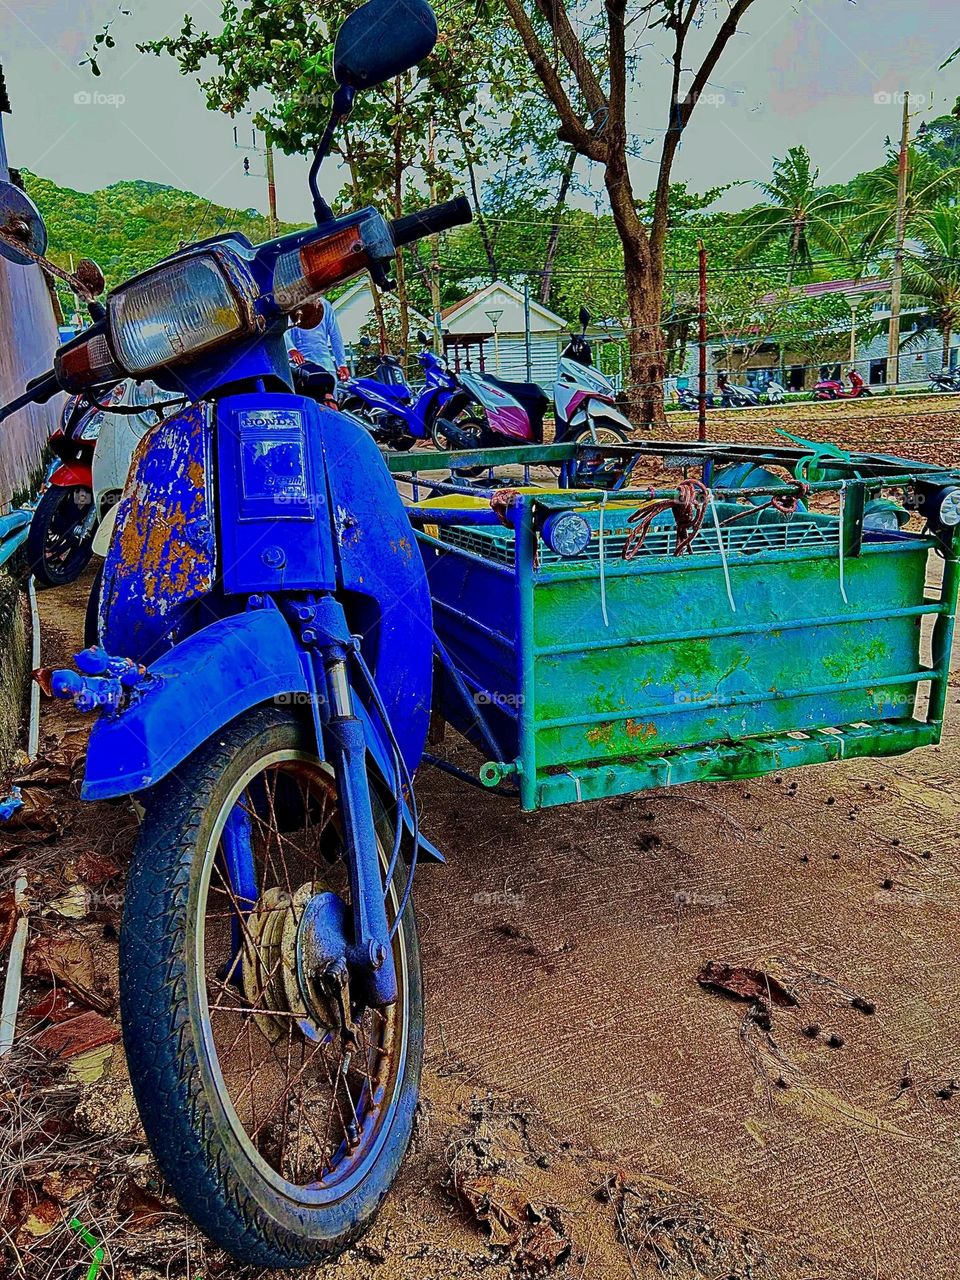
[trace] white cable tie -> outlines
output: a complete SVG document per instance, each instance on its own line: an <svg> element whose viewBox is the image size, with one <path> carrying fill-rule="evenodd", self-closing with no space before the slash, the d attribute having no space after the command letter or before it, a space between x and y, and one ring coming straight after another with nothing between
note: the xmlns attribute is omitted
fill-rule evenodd
<svg viewBox="0 0 960 1280"><path fill-rule="evenodd" d="M718 542L718 548L722 564L728 601L732 612L736 612L736 606L733 596L727 557L712 489L707 489L708 503L710 508Z"/></svg>
<svg viewBox="0 0 960 1280"><path fill-rule="evenodd" d="M846 481L844 478L840 485L840 508L838 540L839 587L841 595L845 604L849 603L845 586L844 532L846 495L845 497Z"/></svg>
<svg viewBox="0 0 960 1280"><path fill-rule="evenodd" d="M605 510L608 493L604 491L601 498L599 528L599 573L601 609L604 626L609 628L609 622L606 599L605 570Z"/></svg>

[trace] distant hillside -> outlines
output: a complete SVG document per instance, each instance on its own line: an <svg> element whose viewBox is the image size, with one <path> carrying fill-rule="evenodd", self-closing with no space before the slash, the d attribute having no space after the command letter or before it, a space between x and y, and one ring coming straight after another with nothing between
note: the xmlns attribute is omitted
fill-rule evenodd
<svg viewBox="0 0 960 1280"><path fill-rule="evenodd" d="M102 266L110 288L172 252L180 240L191 241L229 230L242 232L254 243L269 238L268 219L251 210L239 211L216 205L194 194L159 183L141 180L125 181L88 193L60 187L55 182L21 169L24 186L41 211L49 231L49 257L58 264L69 267L70 258L92 257ZM280 223L280 231L294 230L294 224Z"/></svg>

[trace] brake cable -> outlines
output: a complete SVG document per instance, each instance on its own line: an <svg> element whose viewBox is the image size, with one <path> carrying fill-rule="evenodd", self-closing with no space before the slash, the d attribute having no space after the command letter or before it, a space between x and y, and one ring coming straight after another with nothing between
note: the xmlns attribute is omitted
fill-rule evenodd
<svg viewBox="0 0 960 1280"><path fill-rule="evenodd" d="M407 881L390 933L391 940L395 935L411 898L419 848L419 814L412 779L400 749L380 692L358 645L353 645L352 653L363 676L389 739L397 767L399 784L397 799L397 838L385 881L385 895L389 888L397 865L403 821L402 809L404 785L409 795L412 824L413 844Z"/></svg>

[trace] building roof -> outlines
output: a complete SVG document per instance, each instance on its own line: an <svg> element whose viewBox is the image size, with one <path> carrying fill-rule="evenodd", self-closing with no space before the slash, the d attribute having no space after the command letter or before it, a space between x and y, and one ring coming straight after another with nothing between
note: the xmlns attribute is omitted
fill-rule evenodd
<svg viewBox="0 0 960 1280"><path fill-rule="evenodd" d="M812 298L838 294L853 297L890 291L891 285L890 280L877 278L855 279L846 279L818 282L792 287L790 292L800 297L808 297ZM772 292L764 297L763 302L773 301L778 294Z"/></svg>
<svg viewBox="0 0 960 1280"><path fill-rule="evenodd" d="M484 331L493 336L493 324L485 314L485 303L496 304L506 317L497 323L501 334L524 332L523 316L524 296L522 291L503 281L497 281L480 289L442 311L442 319L453 337L459 329L462 333L468 330L475 334ZM529 301L532 329L542 333L561 333L568 327L568 322L543 304L531 297Z"/></svg>

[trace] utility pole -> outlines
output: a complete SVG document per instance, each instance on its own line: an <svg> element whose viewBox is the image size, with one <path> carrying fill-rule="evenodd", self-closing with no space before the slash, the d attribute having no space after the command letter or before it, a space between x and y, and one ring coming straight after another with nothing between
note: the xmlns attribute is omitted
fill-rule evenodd
<svg viewBox="0 0 960 1280"><path fill-rule="evenodd" d="M277 236L278 226L273 146L269 133L265 137L265 167L268 190L269 232L271 240Z"/></svg>
<svg viewBox="0 0 960 1280"><path fill-rule="evenodd" d="M899 381L899 349L903 263L906 226L906 207L908 176L909 118L909 92L904 92L902 124L898 162L898 176L895 249L891 282L891 306L886 373L887 384L894 388Z"/></svg>
<svg viewBox="0 0 960 1280"><path fill-rule="evenodd" d="M699 283L698 382L698 440L705 441L707 437L706 421L707 371L707 253L703 241L698 240Z"/></svg>
<svg viewBox="0 0 960 1280"><path fill-rule="evenodd" d="M526 381L529 383L533 381L532 372L531 327L530 290L529 282L525 280L523 292L525 361L526 371Z"/></svg>
<svg viewBox="0 0 960 1280"><path fill-rule="evenodd" d="M433 316L435 354L442 355L443 347L440 282L439 235L432 235L430 239L430 266L429 270L431 301ZM436 148L435 133L435 122L432 116L429 122L428 141L428 159L431 175L430 183L431 203L436 205L437 199L435 176Z"/></svg>

